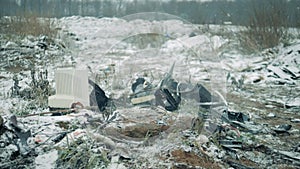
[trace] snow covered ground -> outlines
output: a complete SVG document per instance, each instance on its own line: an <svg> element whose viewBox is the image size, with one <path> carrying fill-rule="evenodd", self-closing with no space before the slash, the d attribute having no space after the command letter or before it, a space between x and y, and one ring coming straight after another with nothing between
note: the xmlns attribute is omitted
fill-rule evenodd
<svg viewBox="0 0 300 169"><path fill-rule="evenodd" d="M296 120L300 118L300 85L300 41L294 43L287 47L281 46L257 54L245 55L240 52L233 43L234 39L229 36L221 36L221 34L236 36L238 27L212 25L208 26L191 24L183 20L166 20L158 21L124 18L101 18L72 16L60 19L59 23L63 31L60 38L67 44L69 53L61 53L63 62L55 62L47 67L49 74L48 79L52 87L55 85L54 78L54 69L63 65L70 65L80 69L90 69L89 78L95 80L108 95L117 100L130 92L132 82L138 77L146 77L153 83L157 85L175 62L173 78L181 82L187 82L204 84L210 91L216 91L222 95L228 103L228 109L242 112L248 115L257 123L271 128L283 124L289 124L293 126L288 140L281 136L271 134L252 136L257 143L263 143L279 151L288 151L297 146L297 138L300 134L300 127ZM199 135L185 136L190 139L179 139L187 130L198 113L186 105L181 106L177 113L130 106L123 105L117 109L119 116L116 121L109 124L96 123L96 127L89 119L101 117L99 113L88 110L81 110L77 113L60 117L43 116L20 118L19 122L31 127L32 133L38 133L31 138L36 143L30 143L30 147L44 142L46 143L38 148L38 155L35 161L36 167L51 168L55 167L55 159L58 158L57 150L53 149L54 146L63 147L71 140L65 139L56 145L51 138L51 146L47 139L67 130L61 126L83 126L90 123L91 127L88 130L80 127L65 138L74 138L83 137L87 140L93 138L99 142L95 150L103 153L105 148L100 148L104 144L111 157L108 168L128 168L132 167L137 168L180 167L185 162L180 161L181 149L186 153L205 153L215 161L214 165L227 169L228 165L224 160L225 151L218 148L215 144L202 146L202 142L207 143L209 135L201 129ZM146 138L130 140L126 137L116 135L116 128L126 129L133 124L142 124L146 126L154 121L167 124L168 129L160 128L163 132L145 143ZM13 74L2 69L0 73L0 85L3 91L0 97L0 115L7 119L12 109L23 104L21 98L10 98L8 94L13 86ZM250 150L244 153L250 154L247 159L259 166L286 164L286 162L279 163L267 161L259 161ZM27 87L26 81L30 81L30 72L25 70L20 76L20 88ZM223 112L210 111L209 116L220 118ZM196 142L201 142L200 149L188 146ZM210 161L204 164L198 164L186 161L190 166L197 165L209 165ZM0 48L7 49L11 45L8 41ZM263 158L266 153L260 151L258 156ZM31 112L36 113L49 110L45 109ZM104 130L99 132L99 126L103 126ZM267 117L271 113L275 114L275 117ZM248 139L249 135L245 134L244 139ZM299 159L299 150L295 154ZM243 154L238 149L237 154ZM194 112L186 115L189 111ZM50 157L54 159L47 161ZM151 126L156 130L156 126Z"/></svg>

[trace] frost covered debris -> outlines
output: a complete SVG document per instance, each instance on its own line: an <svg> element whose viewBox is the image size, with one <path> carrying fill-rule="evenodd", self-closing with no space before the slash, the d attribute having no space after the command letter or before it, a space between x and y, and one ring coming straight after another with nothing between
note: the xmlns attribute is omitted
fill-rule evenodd
<svg viewBox="0 0 300 169"><path fill-rule="evenodd" d="M226 38L204 33L195 32L195 36L190 36L193 29L179 21L174 21L152 22L140 20L130 21L114 18L69 17L61 20L67 26L63 28L71 32L75 47L74 61L74 68L85 68L89 66L94 73L103 73L99 81L94 81L110 95L116 103L116 108L106 121L100 112L83 109L79 109L74 113L61 116L32 116L23 118L17 117L18 124L25 131L30 131L31 135L27 139L29 151L32 147L35 153L28 165L39 168L137 168L260 168L295 167L299 166L299 106L297 102L299 90L299 78L295 78L299 69L297 48L297 44L286 47L281 47L274 53L266 51L260 56L247 57L240 54L228 57L224 54L220 61L209 57L217 54ZM173 77L169 82L187 82L180 78L180 72L185 65L180 65L180 58L187 53L183 46L175 40L180 37L181 42L191 42L191 47L200 51L212 51L208 54L202 53L202 62L206 69L200 67L196 59L187 61L192 82L202 81L201 85L206 86L211 83L209 74L216 75L221 72L212 70L222 66L229 73L228 82L232 84L227 87L228 94L223 96L228 103L229 110L223 108L210 111L209 107L187 102L185 98L190 96L181 94L181 101L172 112L167 110L162 106L139 104L133 106L127 99L128 91L132 90L133 94L139 97L144 95L148 95L147 91L139 90L158 84L163 77L163 72L168 72L172 63L176 60ZM172 35L161 46L160 60L156 57L141 59L146 53L151 52L151 46L144 45L140 54L135 50L136 46L124 47L122 52L115 50L106 50L125 36L136 34L135 30L140 30L145 32L158 31ZM1 149L12 154L16 152L24 152L13 146L21 142L13 129L0 135L4 138L9 132L15 142L6 140ZM8 95L0 97L4 106L1 113L5 125L9 124L9 108L14 107L10 103L13 99L22 100L23 98L12 98ZM1 83L7 93L14 85L13 74L3 69L1 73ZM211 88L189 85L198 83L186 83L180 88L196 92L212 94ZM25 77L16 84L22 90L26 85L25 81L31 82L30 71L22 70L17 77ZM296 67L289 71L283 71L289 79L283 79L273 71L268 69L269 64L282 70L289 65ZM132 74L127 72L119 76L120 71L134 65L141 69L143 73ZM145 81L138 83L134 90L130 89L136 77L144 77ZM113 77L120 77L118 89L111 87ZM52 85L53 75L49 69L47 78L43 77ZM216 51L211 50L209 43L210 39L214 39ZM148 80L152 71L158 71L162 74L153 74L154 80ZM152 68L144 72L146 63L153 63ZM37 113L41 110L27 109L28 113ZM172 29L160 25L174 23ZM67 55L63 55L66 64L71 60ZM20 154L14 156L19 160L26 159ZM56 68L61 63L56 63L48 68ZM214 111L214 119L208 115ZM285 56L292 59L286 61ZM9 158L6 153L5 158Z"/></svg>
<svg viewBox="0 0 300 169"><path fill-rule="evenodd" d="M74 63L70 54L65 44L59 39L50 38L46 36L41 36L37 37L31 36L22 36L1 34L0 49L0 78L0 84L1 88L0 99L1 106L0 110L1 122L0 128L1 156L0 160L1 164L0 168L14 168L18 167L23 168L26 166L32 168L36 166L35 158L41 153L33 138L35 138L34 125L30 124L31 125L24 124L22 120L16 117L15 115L20 116L28 114L37 113L44 111L47 111L47 103L48 95L54 92L52 86L53 72L52 70L60 66L72 66Z"/></svg>
<svg viewBox="0 0 300 169"><path fill-rule="evenodd" d="M1 68L0 72L1 76L0 83L3 90L1 90L1 100L3 112L9 110L20 115L21 114L26 114L28 109L43 109L47 107L47 97L54 92L52 87L53 83L52 82L54 74L52 70L60 66L71 66L75 64L68 50L62 41L58 39L49 38L46 36L35 37L31 36L3 35L2 33L1 37L0 62Z"/></svg>
<svg viewBox="0 0 300 169"><path fill-rule="evenodd" d="M117 110L121 119L117 124L111 123L104 127L103 135L110 137L118 145L129 144L131 148L122 148L121 153L111 158L114 163L109 166L115 167L117 162L121 168L142 168L150 167L155 168L172 166L176 168L200 166L204 167L211 166L221 167L228 166L249 168L284 166L297 166L297 160L284 156L276 151L288 151L297 156L298 152L294 151L299 133L299 125L291 124L290 120L299 118L297 112L297 93L299 93L297 70L292 69L296 77L287 71L283 72L290 78L286 79L277 76L275 72L268 69L269 65L282 69L288 65L299 68L297 50L297 44L289 47L295 49L291 57L291 62L286 61L284 57L287 56L289 48L280 47L280 52L273 53L266 51L260 56L253 56L247 57L237 54L238 57L226 57L226 53L221 61L214 62L209 56L218 54L226 42L222 37L213 37L203 32L197 36L189 36L194 29L178 22L174 26L173 33L169 26L160 23L139 20L129 21L105 18L100 19L92 18L73 17L63 19L69 29L77 35L80 40L76 42L81 48L79 54L93 59L76 59L82 63L89 65L95 70L108 66L105 61L109 63L113 62L113 58L119 58L114 67L124 66L119 70L124 70L132 65L125 63L132 62L137 66L144 63L153 63L155 68L166 71L165 67L168 67L173 60L169 56L177 56L185 52L182 45L176 42L178 38L182 42L199 51L209 51L213 53L200 53L208 71L221 66L230 73L227 81L232 84L228 86L229 93L226 98L229 102L229 107L249 115L251 121L241 122L233 119L217 123L220 127L219 136L206 136L207 140L194 131L202 131L201 126L203 126L202 120L192 120L195 116L186 114L188 109L182 103L179 109L180 115L174 117L176 122L172 121L174 114L164 110L158 109L138 108L141 106L121 108ZM134 61L139 56L130 58L131 54L135 54L134 47L125 49L119 53L113 50L108 53L112 55L103 55L109 46L114 44L124 36L129 36L138 33L151 32L150 28L156 28L152 32L165 33L176 39L169 39L162 45L162 51L159 64L152 62L151 58L147 60ZM204 70L197 68L195 63L189 65L190 74L198 76L196 81L206 78ZM149 120L157 117L156 113L163 116L150 125L142 120ZM154 137L149 135L142 139L146 132L142 126L150 128ZM280 133L281 124L292 125L290 129ZM80 22L87 26L90 22L99 26L80 28ZM276 117L265 118L270 112L274 113ZM109 25L113 33L109 33L106 28ZM143 139L148 140L146 145L142 144ZM161 130L160 135L156 134L157 129ZM163 52L171 53L166 57ZM215 45L208 44L215 40ZM213 45L217 50L211 51ZM201 164L194 161L205 161ZM198 107L193 111L198 113ZM134 90L135 94L142 94ZM219 148L223 144L226 148ZM125 82L130 81L128 76ZM99 38L107 40L98 41ZM163 125L158 127L153 124ZM192 125L192 121L198 122ZM141 69L146 68L140 65ZM165 21L169 23L175 21ZM91 52L94 48L95 52ZM288 142L285 138L289 138Z"/></svg>
<svg viewBox="0 0 300 169"><path fill-rule="evenodd" d="M234 61L235 59L224 60L224 68L228 70L228 74L227 79L232 89L243 93L243 91L248 91L247 95L251 95L252 101L260 100L266 107L270 108L281 107L292 110L295 112L299 111L299 104L300 102L298 94L300 90L299 85L299 75L300 69L299 65L300 59L299 46L299 42L296 42L290 46L284 47L280 46L275 48L266 50L259 54L255 54L245 57L241 60ZM253 91L256 86L260 86L260 92L253 94L249 93L249 91ZM267 90L267 88L271 89L273 91Z"/></svg>
<svg viewBox="0 0 300 169"><path fill-rule="evenodd" d="M4 119L0 116L1 121L0 126L1 149L0 158L1 162L0 167L3 168L9 168L13 166L23 167L28 166L34 166L34 159L37 154L34 147L28 145L27 141L28 141L29 137L31 137L31 132L30 130L25 128L19 124L15 115L10 116Z"/></svg>

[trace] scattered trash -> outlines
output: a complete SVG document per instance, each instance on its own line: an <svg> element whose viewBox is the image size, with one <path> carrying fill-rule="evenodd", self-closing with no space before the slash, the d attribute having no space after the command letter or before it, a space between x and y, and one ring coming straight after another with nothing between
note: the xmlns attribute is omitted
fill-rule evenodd
<svg viewBox="0 0 300 169"><path fill-rule="evenodd" d="M238 112L224 111L222 117L223 120L230 123L232 121L237 121L243 123L247 122L245 121L250 121L250 120L249 116L245 115L244 113Z"/></svg>
<svg viewBox="0 0 300 169"><path fill-rule="evenodd" d="M279 125L273 128L272 129L277 133L285 133L289 131L292 127L292 125L286 124L281 124L283 125Z"/></svg>
<svg viewBox="0 0 300 169"><path fill-rule="evenodd" d="M300 119L291 119L291 122L294 123L300 123Z"/></svg>
<svg viewBox="0 0 300 169"><path fill-rule="evenodd" d="M0 126L2 130L3 122L4 121L1 115L0 116Z"/></svg>
<svg viewBox="0 0 300 169"><path fill-rule="evenodd" d="M155 99L153 92L154 89L152 85L143 78L139 77L141 78L137 78L135 82L132 84L131 89L133 93L133 96L131 96L131 101L133 105L144 103L142 104L149 103Z"/></svg>
<svg viewBox="0 0 300 169"><path fill-rule="evenodd" d="M242 143L241 141L229 140L219 140L219 144L220 144L224 147L228 149L241 148L242 148Z"/></svg>
<svg viewBox="0 0 300 169"><path fill-rule="evenodd" d="M32 166L34 163L34 158L36 155L35 149L33 147L29 146L27 142L31 134L30 130L27 130L20 126L15 115L11 115L11 116L6 118L6 120L0 127L0 146L1 150L0 155L0 162L1 160L0 168L8 168L12 166L18 167L27 166L31 164ZM30 157L32 158L27 158Z"/></svg>
<svg viewBox="0 0 300 169"><path fill-rule="evenodd" d="M292 81L291 77L284 72L284 71L277 67L270 65L266 68L268 68L268 70L272 71L275 75L282 79Z"/></svg>
<svg viewBox="0 0 300 169"><path fill-rule="evenodd" d="M158 86L159 87L156 91L154 95L155 95L156 105L159 105L165 108L166 110L171 111L177 110L179 105L181 101L181 95L178 90L178 82L175 81L172 77L173 72L175 64L175 61L168 73L166 73L164 78L163 78Z"/></svg>
<svg viewBox="0 0 300 169"><path fill-rule="evenodd" d="M99 110L102 114L103 118L105 121L109 121L114 113L114 112L116 109L116 107L113 100L112 99L107 97L105 93L96 83L91 80L88 80L89 84L93 87L93 89L90 95L90 104L93 108L93 106L97 106Z"/></svg>
<svg viewBox="0 0 300 169"><path fill-rule="evenodd" d="M181 94L183 98L190 99L194 99L201 107L206 108L210 108L212 104L210 104L212 101L213 97L211 94L203 85L199 84L198 84L193 87L192 86L192 85L181 83L179 85L179 89Z"/></svg>
<svg viewBox="0 0 300 169"><path fill-rule="evenodd" d="M1 38L0 61L1 72L0 77L0 82L4 89L0 94L1 102L4 108L0 109L0 168L75 168L281 168L298 168L300 159L299 136L299 108L298 85L300 77L299 64L299 44L291 45L291 50L284 49L273 52L271 57L265 56L237 59L231 54L224 60L221 56L217 62L203 61L205 67L194 66L195 60L184 60L190 63L191 80L180 80L180 72L173 75L174 63L164 77L155 75L154 81L149 81L147 76L137 78L130 86L118 94L127 98L130 87L132 92L129 97L131 106L122 106L116 105L119 98L108 97L104 87L111 85L108 80L102 87L102 78L117 78L115 69L119 64L112 63L110 67L103 69L96 66L100 61L94 58L99 56L108 57L98 53L87 56L85 52L90 53L93 46L100 47L107 45L89 45L89 40L94 39L98 41L97 33L85 38L85 32L77 33L76 31L68 36L76 35L76 44L87 51L80 53L89 59L76 56L76 66L73 56L65 53L66 46L59 41L49 39L45 37L36 38L28 37L15 42ZM54 90L52 86L54 75L51 70L55 70L59 67L80 67L87 64L95 66L100 71L99 76L95 76L94 81L86 79L85 85L77 85L78 88L91 89L93 92L84 92L86 97L81 101L75 99L67 103L63 110L49 110L47 106L48 96L53 95ZM236 71L229 69L227 79L235 89L223 96L217 91L211 90L207 87L211 80L201 74L210 72L210 68L218 67L221 58L222 64L233 58L233 62L241 62L244 67ZM13 112L5 107L17 107L25 98L27 102L32 98L32 107L36 106L37 100L46 105L44 109L25 108L21 106ZM104 18L99 22L109 24L110 29L115 23L144 25L140 19L133 22L107 18ZM187 30L188 34L182 35L188 40L197 40L210 37L206 35L197 36L197 31ZM61 19L69 22L82 23L85 18L76 16ZM162 45L164 52L168 52L168 45L173 45L172 50L177 47L174 43L174 39L167 39L166 43ZM62 81L57 84L67 90L70 83ZM162 62L161 67L149 68L153 70L164 70L167 62ZM88 18L94 25L99 18ZM127 54L133 51L125 52L120 59L127 58ZM230 90L226 85L221 83L219 87ZM109 57L109 61L114 61L113 51ZM177 51L172 51L177 62ZM123 82L130 82L131 76ZM96 28L108 28L102 25ZM236 111L228 111L229 107ZM51 167L47 166L46 163L51 163ZM209 128L210 133L204 132ZM42 67L51 63L49 67ZM30 113L21 113L26 110ZM99 33L108 31L95 31ZM169 29L165 29L169 35Z"/></svg>
<svg viewBox="0 0 300 169"><path fill-rule="evenodd" d="M296 152L282 151L278 150L274 151L276 152L281 155L282 155L288 159L286 160L292 161L293 164L297 166L299 166L300 164L300 153Z"/></svg>
<svg viewBox="0 0 300 169"><path fill-rule="evenodd" d="M271 118L273 118L277 116L273 113L269 113L266 117Z"/></svg>

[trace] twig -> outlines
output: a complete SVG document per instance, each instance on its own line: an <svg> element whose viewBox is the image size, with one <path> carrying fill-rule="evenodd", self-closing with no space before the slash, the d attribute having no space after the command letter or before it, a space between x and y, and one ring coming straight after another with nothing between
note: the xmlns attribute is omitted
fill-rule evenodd
<svg viewBox="0 0 300 169"><path fill-rule="evenodd" d="M59 135L60 134L66 134L70 133L74 131L74 129L70 130L69 130L57 133L54 134L48 138L43 142L35 146L34 149L42 145L45 145L46 143L47 142L55 136ZM68 138L67 134L65 137L67 137L67 140Z"/></svg>
<svg viewBox="0 0 300 169"><path fill-rule="evenodd" d="M75 112L78 112L78 109L68 109L66 110L59 110L55 111L43 112L34 114L30 114L21 116L17 116L17 117L21 117L22 119L22 117L37 116L49 114L58 113L67 114Z"/></svg>
<svg viewBox="0 0 300 169"><path fill-rule="evenodd" d="M90 106L89 107L77 108L72 108L63 110L59 110L44 112L34 114L30 114L21 116L17 116L17 117L21 117L21 118L25 117L34 116L47 115L45 114L61 113L63 115L69 114L70 113L77 112L82 109L93 110L97 109L95 108L97 107Z"/></svg>

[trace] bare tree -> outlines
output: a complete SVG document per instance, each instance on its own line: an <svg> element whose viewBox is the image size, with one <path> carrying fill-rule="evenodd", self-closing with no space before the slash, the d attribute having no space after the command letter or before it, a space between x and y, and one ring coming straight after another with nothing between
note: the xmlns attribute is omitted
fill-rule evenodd
<svg viewBox="0 0 300 169"><path fill-rule="evenodd" d="M246 30L242 32L242 38L241 38L243 46L249 49L254 50L261 50L272 47L278 45L287 32L288 21L287 8L287 1L283 0L269 0L264 3L253 4L252 11L253 12L249 19L249 23L246 27Z"/></svg>

